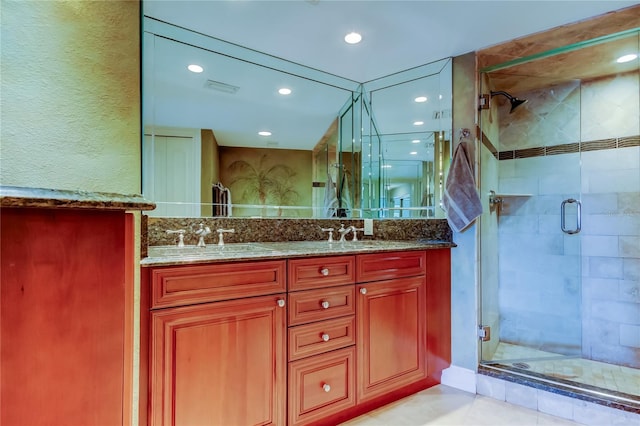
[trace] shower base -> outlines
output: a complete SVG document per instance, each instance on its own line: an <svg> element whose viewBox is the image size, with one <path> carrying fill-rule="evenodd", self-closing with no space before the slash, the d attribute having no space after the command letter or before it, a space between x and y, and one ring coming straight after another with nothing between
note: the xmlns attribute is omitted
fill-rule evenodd
<svg viewBox="0 0 640 426"><path fill-rule="evenodd" d="M519 377L529 377L533 380L542 383L555 383L562 387L567 389L567 394L579 397L584 391L585 399L591 399L586 396L593 395L595 399L606 401L622 401L619 408L632 407L640 408L640 369L616 365L575 357L570 357L526 347L500 342L492 359L483 361L483 366L488 368L485 372L481 366L481 373L492 375L508 375L512 373Z"/></svg>

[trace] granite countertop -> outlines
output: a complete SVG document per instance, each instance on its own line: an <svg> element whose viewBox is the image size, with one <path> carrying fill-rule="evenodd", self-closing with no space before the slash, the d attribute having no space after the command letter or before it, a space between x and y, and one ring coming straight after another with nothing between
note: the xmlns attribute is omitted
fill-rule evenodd
<svg viewBox="0 0 640 426"><path fill-rule="evenodd" d="M74 190L65 190L9 186L0 186L0 206L4 208L11 207L48 208L100 209L105 210L151 210L155 209L155 204L136 194L129 195L123 194Z"/></svg>
<svg viewBox="0 0 640 426"><path fill-rule="evenodd" d="M453 242L432 240L405 241L365 240L356 242L350 241L343 242L311 241L272 242L240 243L230 243L223 246L211 245L206 247L186 246L181 248L176 246L149 246L148 251L148 257L141 259L141 266L161 266L195 264L235 261L287 258L312 257L335 255L384 252L404 250L423 250L428 249L451 248L456 246Z"/></svg>

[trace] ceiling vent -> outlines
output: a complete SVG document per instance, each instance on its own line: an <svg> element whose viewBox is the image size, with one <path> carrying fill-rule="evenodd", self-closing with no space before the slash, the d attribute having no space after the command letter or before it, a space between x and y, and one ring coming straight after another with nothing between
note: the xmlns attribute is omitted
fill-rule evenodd
<svg viewBox="0 0 640 426"><path fill-rule="evenodd" d="M235 94L241 87L231 85L229 84L212 80L207 80L205 84L205 88L222 92L226 93Z"/></svg>
<svg viewBox="0 0 640 426"><path fill-rule="evenodd" d="M434 111L432 117L432 119L438 119L451 118L451 110L449 109L444 109L446 110L438 111Z"/></svg>

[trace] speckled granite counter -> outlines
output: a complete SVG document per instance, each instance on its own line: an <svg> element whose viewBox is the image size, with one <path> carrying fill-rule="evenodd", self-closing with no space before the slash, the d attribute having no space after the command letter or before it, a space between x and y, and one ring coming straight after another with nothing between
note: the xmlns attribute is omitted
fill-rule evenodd
<svg viewBox="0 0 640 426"><path fill-rule="evenodd" d="M339 229L342 223L345 227L353 226L364 228L364 221L360 218L305 219L281 218L159 218L143 216L143 227L146 231L149 246L173 245L176 241L176 235L167 235L166 230L185 230L184 239L185 245L195 245L199 239L195 232L201 223L213 231L220 228L235 229L234 233L225 235L225 242L232 243L310 241L325 241L329 235L322 228ZM421 239L452 242L452 231L445 219L373 219L373 236L364 236L362 231L358 232L358 238L365 240L404 241L413 241ZM216 233L207 237L207 244L216 242ZM334 239L339 235L334 231ZM350 234L346 237L350 239L354 236Z"/></svg>
<svg viewBox="0 0 640 426"><path fill-rule="evenodd" d="M239 261L279 258L313 257L346 254L385 252L403 250L420 250L456 247L453 243L445 241L385 241L369 240L355 242L349 241L342 243L338 242L330 243L326 241L301 241L281 242L233 243L222 246L212 245L205 247L186 246L181 248L176 246L153 246L148 248L148 256L141 261L141 266L162 266L207 263L216 262Z"/></svg>
<svg viewBox="0 0 640 426"><path fill-rule="evenodd" d="M155 208L155 204L143 198L139 195L126 195L114 193L78 191L8 186L0 186L0 207L5 208L17 207L40 208L63 208L86 209L119 210L151 210Z"/></svg>

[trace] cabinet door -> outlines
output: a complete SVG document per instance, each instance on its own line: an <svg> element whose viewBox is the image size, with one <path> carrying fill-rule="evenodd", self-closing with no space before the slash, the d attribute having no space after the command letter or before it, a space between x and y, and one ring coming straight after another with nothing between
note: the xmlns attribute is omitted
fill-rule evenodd
<svg viewBox="0 0 640 426"><path fill-rule="evenodd" d="M357 346L358 360L358 397L360 402L379 396L426 378L426 284L424 276L418 276L358 285L357 298L358 320Z"/></svg>
<svg viewBox="0 0 640 426"><path fill-rule="evenodd" d="M152 328L151 361L151 425L281 425L285 424L286 390L286 312L283 294L153 311L151 315Z"/></svg>

